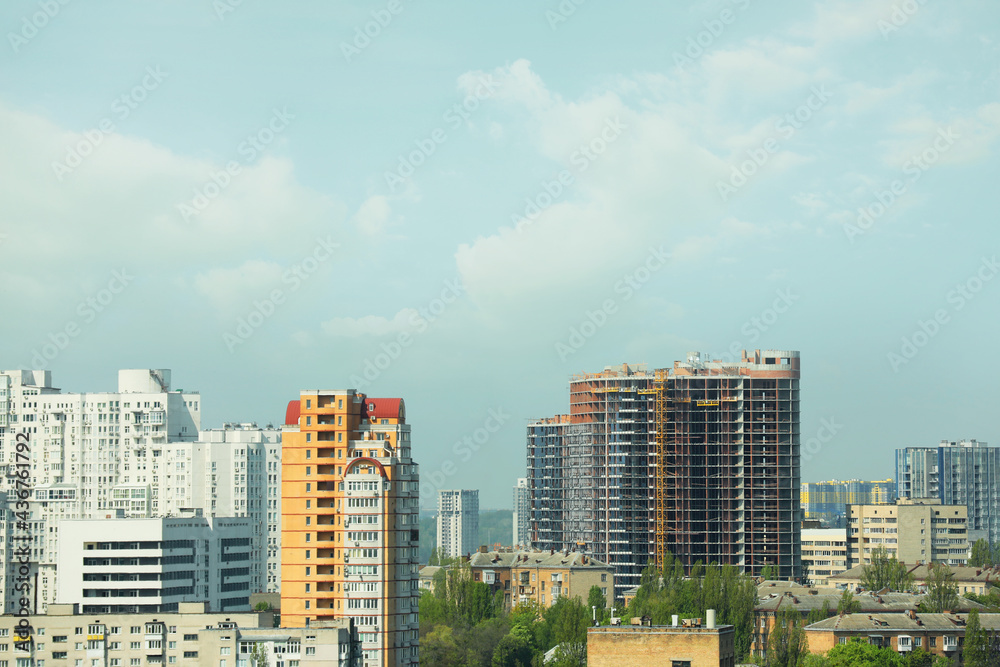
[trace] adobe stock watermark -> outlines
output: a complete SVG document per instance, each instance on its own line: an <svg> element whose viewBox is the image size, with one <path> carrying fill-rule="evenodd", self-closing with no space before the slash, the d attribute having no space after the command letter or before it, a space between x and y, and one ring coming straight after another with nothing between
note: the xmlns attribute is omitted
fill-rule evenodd
<svg viewBox="0 0 1000 667"><path fill-rule="evenodd" d="M382 34L383 30L389 27L396 17L404 11L405 6L401 0L389 0L384 9L372 10L371 15L372 19L361 26L356 26L353 38L350 42L344 41L340 42L340 49L345 58L346 62L351 63L352 59L360 55L366 49Z"/></svg>
<svg viewBox="0 0 1000 667"><path fill-rule="evenodd" d="M567 358L583 348L587 341L606 325L611 316L619 312L620 303L617 297L605 299L596 310L586 311L585 318L578 324L570 327L568 339L555 343L555 350L561 361L565 362ZM621 304L627 303L650 281L653 275L665 266L670 255L661 248L650 248L645 261L615 284L613 289L615 294L621 295Z"/></svg>
<svg viewBox="0 0 1000 667"><path fill-rule="evenodd" d="M518 234L527 226L535 222L542 213L554 204L575 181L574 173L566 168L555 175L552 181L542 180L541 191L534 196L526 198L522 214L511 214L511 222ZM569 161L579 175L587 171L593 162L605 154L611 144L617 141L628 127L617 115L614 119L607 119L599 133L589 141L582 144L570 156Z"/></svg>
<svg viewBox="0 0 1000 667"><path fill-rule="evenodd" d="M319 239L309 256L285 270L281 277L282 284L288 289L276 288L261 300L254 300L248 315L238 318L233 332L223 332L223 339L230 353L234 353L237 347L243 344L273 316L280 306L284 305L289 294L296 291L320 269L321 265L329 260L340 246L328 237Z"/></svg>
<svg viewBox="0 0 1000 667"><path fill-rule="evenodd" d="M100 120L95 128L83 132L83 138L75 144L67 147L63 159L52 163L53 171L60 182L83 164L84 160L95 152L107 136L116 131L115 121L121 122L125 120L144 102L148 99L150 93L156 90L169 75L161 70L159 66L148 66L141 81L135 86L115 99L110 108L112 114Z"/></svg>
<svg viewBox="0 0 1000 667"><path fill-rule="evenodd" d="M425 136L414 141L415 148L407 153L398 155L398 161L396 169L384 171L384 177L387 185L392 193L396 192L397 187L404 185L409 178L436 153L439 147L448 140L448 132L445 128L437 127ZM451 130L459 128L480 106L481 102L491 98L500 87L490 73L480 78L478 87L459 103L455 103L443 113L442 118Z"/></svg>
<svg viewBox="0 0 1000 667"><path fill-rule="evenodd" d="M761 147L747 150L748 159L733 167L728 181L717 180L716 186L721 198L724 203L742 187L769 162L770 158L780 150L781 146L778 140L772 137L765 140ZM825 83L811 89L811 93L803 104L785 115L775 123L775 129L785 141L790 139L810 121L828 102L831 94L826 88Z"/></svg>
<svg viewBox="0 0 1000 667"><path fill-rule="evenodd" d="M561 0L555 9L546 10L545 17L551 30L556 31L558 26L568 21L587 0Z"/></svg>
<svg viewBox="0 0 1000 667"><path fill-rule="evenodd" d="M481 426L452 445L452 453L463 462L469 462L512 417L504 412L502 407L489 409L488 415ZM421 473L420 493L423 498L435 498L437 491L445 488L445 483L460 471L453 458L447 458L437 470L429 473Z"/></svg>
<svg viewBox="0 0 1000 667"><path fill-rule="evenodd" d="M936 137L931 146L906 160L902 167L903 174L910 177L908 180L898 179L894 180L887 189L875 193L875 200L859 208L856 224L844 224L844 232L851 243L855 243L855 238L866 233L890 210L893 205L907 193L910 188L961 139L961 135L949 127L939 129Z"/></svg>
<svg viewBox="0 0 1000 667"><path fill-rule="evenodd" d="M427 331L431 324L438 320L450 306L466 293L465 287L457 280L447 280L437 297L433 299L425 306L415 310L411 315L409 323L414 330L400 332L392 342L380 344L381 351L372 357L366 357L361 374L352 374L350 380L351 386L362 391L376 380L402 355L403 351L413 345L415 337Z"/></svg>
<svg viewBox="0 0 1000 667"><path fill-rule="evenodd" d="M242 163L237 160L230 160L223 169L213 171L208 182L194 189L191 201L177 204L177 208L185 222L203 213L232 183L236 176L240 174L245 166L249 166L281 133L285 131L295 116L288 112L286 107L280 110L274 108L270 120L254 133L250 134L237 147L236 151L243 159Z"/></svg>
<svg viewBox="0 0 1000 667"><path fill-rule="evenodd" d="M952 315L964 309L1000 271L1000 266L995 255L989 258L983 257L980 265L974 274L963 282L957 284L946 295L946 301L950 308L938 308L928 320L918 319L916 327L912 333L901 338L900 349L887 353L887 360L893 372L898 373L900 368L914 359L920 351L930 343L952 319Z"/></svg>
<svg viewBox="0 0 1000 667"><path fill-rule="evenodd" d="M37 3L39 10L22 17L20 29L16 32L8 32L7 37L14 53L16 54L33 39L54 19L71 0L41 0Z"/></svg>
<svg viewBox="0 0 1000 667"><path fill-rule="evenodd" d="M815 435L807 440L800 447L800 460L806 462L811 461L813 457L819 453L825 445L832 441L835 437L844 427L842 424L838 424L833 417L820 419L820 426Z"/></svg>
<svg viewBox="0 0 1000 667"><path fill-rule="evenodd" d="M775 291L775 297L770 306L765 308L758 314L749 318L741 327L740 333L749 340L733 341L722 356L722 362L735 362L742 359L742 351L751 346L776 324L782 315L786 314L801 297L793 293L789 287Z"/></svg>
<svg viewBox="0 0 1000 667"><path fill-rule="evenodd" d="M213 0L213 8L217 17L220 21L224 21L227 14L234 12L243 5L245 0Z"/></svg>
<svg viewBox="0 0 1000 667"><path fill-rule="evenodd" d="M68 320L64 325L54 332L50 332L44 342L31 350L32 357L30 363L19 367L43 370L65 350L69 347L70 343L84 331L85 326L94 322L100 314L104 313L121 293L134 281L134 277L128 273L128 269L124 268L112 272L111 277L103 288L79 302L75 310L77 317Z"/></svg>
<svg viewBox="0 0 1000 667"><path fill-rule="evenodd" d="M904 0L903 2L893 5L892 11L888 20L882 19L876 22L884 40L888 41L890 35L905 26L919 11L923 5L927 4L928 0Z"/></svg>
<svg viewBox="0 0 1000 667"><path fill-rule="evenodd" d="M705 54L723 34L728 26L736 22L739 14L729 7L721 10L716 18L707 20L703 22L704 29L688 39L683 53L675 51L673 55L675 65L682 70L686 66L691 65ZM739 11L744 11L749 8L752 0L735 0L733 4Z"/></svg>

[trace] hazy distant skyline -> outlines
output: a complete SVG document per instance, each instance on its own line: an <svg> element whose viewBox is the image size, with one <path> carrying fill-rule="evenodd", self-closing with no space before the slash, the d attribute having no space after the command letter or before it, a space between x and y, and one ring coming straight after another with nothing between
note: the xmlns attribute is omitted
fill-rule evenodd
<svg viewBox="0 0 1000 667"><path fill-rule="evenodd" d="M568 376L626 362L665 368L695 349L716 357L744 348L796 349L802 352L802 441L825 434L821 449L802 463L802 480L891 477L893 449L969 438L1000 445L995 412L998 229L994 201L1000 114L1000 6L986 0L825 0L809 3L740 0L690 3L511 2L451 7L400 0L276 3L214 1L70 3L12 0L0 6L0 295L0 368L33 367L36 353L64 391L114 390L118 368L171 368L174 386L203 393L203 429L229 421L279 422L299 390L357 387L374 396L404 397L422 476L449 471L442 488L479 488L482 508L511 507L512 486L525 474L525 423L568 410Z"/></svg>

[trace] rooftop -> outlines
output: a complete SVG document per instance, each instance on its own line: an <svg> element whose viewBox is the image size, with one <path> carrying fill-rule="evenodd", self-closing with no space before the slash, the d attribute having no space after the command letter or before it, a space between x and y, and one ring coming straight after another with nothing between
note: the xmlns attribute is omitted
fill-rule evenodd
<svg viewBox="0 0 1000 667"><path fill-rule="evenodd" d="M492 551L484 553L480 552L472 554L470 562L471 567L482 568L531 567L554 568L570 568L574 569L583 568L604 569L610 567L605 563L580 552L550 551L521 551Z"/></svg>
<svg viewBox="0 0 1000 667"><path fill-rule="evenodd" d="M986 568L980 568L968 566L949 566L953 575L952 580L958 582L986 582L995 583L1000 582L1000 567ZM858 565L842 573L830 576L828 580L832 583L859 579L863 576L865 565ZM917 581L927 580L929 574L930 564L904 564L908 571L912 573Z"/></svg>
<svg viewBox="0 0 1000 667"><path fill-rule="evenodd" d="M836 616L808 625L807 630L848 632L895 631L960 630L964 631L967 617L965 613L924 614L884 613L867 614L862 613ZM989 630L1000 630L1000 614L990 613L980 613L980 622L983 628Z"/></svg>

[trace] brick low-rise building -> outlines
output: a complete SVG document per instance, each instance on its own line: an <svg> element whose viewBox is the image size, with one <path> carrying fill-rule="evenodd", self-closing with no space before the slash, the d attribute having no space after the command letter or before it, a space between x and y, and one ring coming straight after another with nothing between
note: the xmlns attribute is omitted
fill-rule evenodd
<svg viewBox="0 0 1000 667"><path fill-rule="evenodd" d="M986 594L991 587L1000 584L1000 567L992 567L980 568L968 566L948 566L952 574L951 582L957 586L959 595L974 593L978 595ZM865 565L859 565L841 574L830 577L829 582L839 588L855 588L860 587ZM918 589L925 589L927 581L930 575L930 568L928 564L919 563L915 565L904 563L905 568L914 576L914 582Z"/></svg>
<svg viewBox="0 0 1000 667"><path fill-rule="evenodd" d="M755 608L755 627L752 645L752 655L765 658L769 636L778 615L790 611L797 613L804 622L812 611L826 609L829 616L836 613L843 591L833 588L801 586L791 582L765 581L758 588L758 602ZM894 613L907 613L917 610L926 595L901 592L858 592L853 597L861 614ZM957 606L950 611L967 612L973 609L984 610L985 606L960 596Z"/></svg>
<svg viewBox="0 0 1000 667"><path fill-rule="evenodd" d="M494 591L503 590L505 603L508 607L533 600L544 608L552 605L561 597L577 597L586 602L591 587L596 586L602 591L609 607L613 604L614 582L614 572L610 566L583 553L566 551L501 551L481 552L473 554L469 563L474 581L481 581L491 586Z"/></svg>
<svg viewBox="0 0 1000 667"><path fill-rule="evenodd" d="M869 614L859 613L833 617L807 626L805 630L810 651L815 654L824 654L837 645L857 640L903 653L918 649L922 649L934 655L952 658L961 653L968 614L962 613L927 614L912 612L908 613ZM980 622L983 628L989 631L1000 631L1000 614L980 614Z"/></svg>
<svg viewBox="0 0 1000 667"><path fill-rule="evenodd" d="M618 667L625 665L632 667L733 667L735 663L735 630L733 625L722 625L711 627L711 623L707 626L606 626L587 629L587 663L589 667Z"/></svg>

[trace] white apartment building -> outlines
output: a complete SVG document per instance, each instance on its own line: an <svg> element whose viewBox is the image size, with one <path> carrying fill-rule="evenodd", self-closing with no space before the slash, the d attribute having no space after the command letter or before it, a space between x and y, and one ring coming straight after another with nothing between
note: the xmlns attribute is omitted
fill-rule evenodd
<svg viewBox="0 0 1000 667"><path fill-rule="evenodd" d="M807 584L815 586L829 586L829 577L845 572L849 569L847 539L847 529L843 528L801 529L801 546L803 574Z"/></svg>
<svg viewBox="0 0 1000 667"><path fill-rule="evenodd" d="M476 552L479 546L479 509L478 490L439 490L438 496L437 535L436 544L440 557L458 557Z"/></svg>
<svg viewBox="0 0 1000 667"><path fill-rule="evenodd" d="M57 604L78 604L82 615L107 614L176 612L181 602L206 602L210 611L249 611L252 550L250 521L245 518L208 518L191 513L187 516L160 519L68 520L61 522L58 561Z"/></svg>
<svg viewBox="0 0 1000 667"><path fill-rule="evenodd" d="M527 478L518 478L513 490L513 540L512 545L516 548L526 548L530 547L531 540L529 532L530 520L530 492Z"/></svg>
<svg viewBox="0 0 1000 667"><path fill-rule="evenodd" d="M270 426L263 429L252 423L226 424L221 428L201 431L196 442L170 442L164 449L165 471L158 494L162 516L173 516L190 509L198 509L207 517L246 517L250 519L254 557L251 563L251 592L280 592L281 431Z"/></svg>
<svg viewBox="0 0 1000 667"><path fill-rule="evenodd" d="M52 384L51 371L0 371L0 490L15 491L13 475L25 462L29 465L31 560L34 612L43 612L55 598L59 524L64 519L112 518L118 516L152 516L160 513L158 487L164 471L162 454L168 442L197 439L200 426L200 395L195 392L171 391L169 370L140 369L119 371L117 392L64 393ZM17 457L15 434L25 432L31 437L27 461ZM10 595L3 603L6 610L11 604Z"/></svg>

